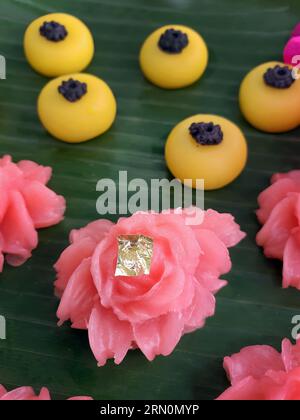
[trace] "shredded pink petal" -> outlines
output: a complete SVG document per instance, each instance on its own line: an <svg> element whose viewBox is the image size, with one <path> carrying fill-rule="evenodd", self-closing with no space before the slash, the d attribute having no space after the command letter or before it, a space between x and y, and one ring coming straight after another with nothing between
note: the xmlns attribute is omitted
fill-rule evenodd
<svg viewBox="0 0 300 420"><path fill-rule="evenodd" d="M224 366L232 386L217 399L219 400L300 400L300 340L296 345L292 345L289 340L285 339L282 344L282 352L281 354L271 347L267 346L254 346L243 349L240 353L224 359Z"/></svg>
<svg viewBox="0 0 300 420"><path fill-rule="evenodd" d="M64 198L57 195L45 186L51 177L52 172L51 168L44 167L29 161L22 161L17 164L13 163L10 156L4 156L0 161L0 193L1 197L0 204L0 273L3 269L4 257L9 265L18 266L22 264L31 257L32 251L38 246L38 237L36 229L45 227L49 227L58 223L62 220L65 210L65 202Z"/></svg>
<svg viewBox="0 0 300 420"><path fill-rule="evenodd" d="M71 244L62 254L55 267L57 272L56 293L61 299L57 315L61 323L71 319L73 328L88 329L90 345L100 367L104 366L108 359L114 358L117 364L121 363L129 350L139 348L150 361L159 355L168 355L172 353L182 336L204 326L207 318L214 316L216 304L215 294L228 283L219 277L231 270L231 262L228 249L245 236L230 215L219 215L211 210L206 218L206 213L201 210L197 210L202 218L199 226L191 226L187 223L188 211L179 212L171 211L167 214L138 213L127 219L122 217L116 225L102 220L93 223L80 230L72 231L70 237ZM118 237L122 235L142 235L152 238L154 246L150 274L133 277L115 276L118 254Z"/></svg>

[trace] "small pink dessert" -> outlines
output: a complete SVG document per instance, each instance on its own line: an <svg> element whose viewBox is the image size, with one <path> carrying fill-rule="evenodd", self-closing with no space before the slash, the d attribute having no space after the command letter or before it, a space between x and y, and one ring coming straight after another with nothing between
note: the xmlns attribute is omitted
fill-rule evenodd
<svg viewBox="0 0 300 420"><path fill-rule="evenodd" d="M297 24L293 31L290 39L286 45L284 51L284 62L287 64L291 65L296 66L300 64L300 23L298 24Z"/></svg>
<svg viewBox="0 0 300 420"><path fill-rule="evenodd" d="M224 367L232 386L220 396L218 400L282 400L300 400L300 341L294 346L287 338L282 342L282 353L277 352L274 348L267 346L254 346L243 349L240 353L224 359Z"/></svg>
<svg viewBox="0 0 300 420"><path fill-rule="evenodd" d="M59 325L70 319L73 328L88 330L90 345L99 366L104 366L108 359L114 358L116 364L120 364L130 349L139 348L150 362L158 355L170 356L183 335L203 327L207 318L214 315L216 303L214 295L228 283L219 277L232 269L228 248L236 245L245 237L231 215L218 213L212 210L205 212L198 210L202 223L195 226L188 226L187 219L191 209L176 214L172 211L168 214L138 213L129 218L120 219L116 224L101 219L80 230L73 230L70 235L70 245L62 254L56 265L57 279L55 283L56 293L61 299L58 311ZM132 262L138 256L139 271L143 266L143 262L151 260L150 267L146 267L144 273L150 268L150 274L126 275L125 268L130 272L136 268ZM120 252L123 246L123 261ZM151 250L153 245L153 253L150 259Z"/></svg>
<svg viewBox="0 0 300 420"><path fill-rule="evenodd" d="M30 258L32 251L38 246L38 238L37 229L49 227L59 223L63 218L66 206L64 198L58 195L45 186L50 180L52 173L51 168L42 166L30 161L21 161L17 164L13 163L10 156L4 156L0 161L0 273L3 270L4 256L8 264L15 266L20 266Z"/></svg>
<svg viewBox="0 0 300 420"><path fill-rule="evenodd" d="M263 227L257 235L257 243L264 248L264 252L267 257L283 261L283 288L294 287L300 290L300 186L300 171L292 171L285 174L277 174L272 177L272 185L260 194L258 200L260 208L257 212L257 216Z"/></svg>
<svg viewBox="0 0 300 420"><path fill-rule="evenodd" d="M300 36L295 36L290 39L286 45L284 51L284 62L289 65L296 66L300 64Z"/></svg>
<svg viewBox="0 0 300 420"><path fill-rule="evenodd" d="M21 387L9 392L0 384L0 401L17 401L15 400L24 401L50 401L51 397L49 392L47 388L43 388L37 396L32 387ZM73 397L68 400L77 400L84 401L93 400L92 398L88 397Z"/></svg>

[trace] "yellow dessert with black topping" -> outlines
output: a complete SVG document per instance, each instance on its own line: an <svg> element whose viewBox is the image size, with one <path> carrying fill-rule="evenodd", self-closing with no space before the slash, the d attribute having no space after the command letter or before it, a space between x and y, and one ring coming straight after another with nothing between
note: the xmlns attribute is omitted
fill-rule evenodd
<svg viewBox="0 0 300 420"><path fill-rule="evenodd" d="M54 79L45 86L40 95L38 101L38 113L41 121L47 131L56 138L62 141L73 143L78 143L87 141L99 136L108 130L112 125L116 117L117 106L115 98L109 86L102 80L92 75L80 73L64 76Z"/></svg>
<svg viewBox="0 0 300 420"><path fill-rule="evenodd" d="M213 115L196 115L185 120L176 126L169 135L166 145L166 153L165 151L167 165L172 174L183 183L190 185L190 179L194 188L199 188L196 180L204 180L204 186L205 190L212 190L219 189L229 184L239 176L245 167L247 161L248 149L246 140L240 129L232 122L224 118Z"/></svg>
<svg viewBox="0 0 300 420"><path fill-rule="evenodd" d="M176 89L185 87L194 83L202 76L208 65L208 49L202 37L195 31L191 28L179 25L171 25L160 28L149 36L142 47L140 55L140 64L145 77L154 84L162 88L169 89Z"/></svg>
<svg viewBox="0 0 300 420"><path fill-rule="evenodd" d="M300 124L300 80L295 79L292 68L280 62L269 62L259 66L254 69L247 75L242 83L240 90L240 107L243 114L247 121L256 128L264 132L277 133L285 132L297 128Z"/></svg>
<svg viewBox="0 0 300 420"><path fill-rule="evenodd" d="M94 55L94 42L91 32L85 24L74 16L62 13L54 13L39 18L33 21L28 27L25 33L24 42L25 55L29 63L37 72L49 77L55 77L67 74L81 72L89 65Z"/></svg>

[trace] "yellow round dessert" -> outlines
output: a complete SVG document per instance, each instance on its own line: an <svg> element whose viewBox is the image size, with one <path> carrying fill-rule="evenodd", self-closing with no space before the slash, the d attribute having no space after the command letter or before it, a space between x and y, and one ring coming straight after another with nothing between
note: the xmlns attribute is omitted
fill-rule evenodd
<svg viewBox="0 0 300 420"><path fill-rule="evenodd" d="M240 90L240 107L243 114L247 121L256 128L264 132L279 133L289 131L294 129L300 125L300 80L293 79L292 68L280 62L269 62L259 66L253 70L247 75L242 83Z"/></svg>
<svg viewBox="0 0 300 420"><path fill-rule="evenodd" d="M194 83L202 76L208 65L208 50L206 44L201 36L191 28L179 25L168 25L157 30L149 36L142 47L140 55L140 64L145 77L154 84L162 88L169 89L176 89L185 87Z"/></svg>
<svg viewBox="0 0 300 420"><path fill-rule="evenodd" d="M32 22L28 27L25 33L24 42L24 48L26 57L31 66L40 74L50 77L55 77L67 74L81 72L90 64L94 54L94 43L92 35L87 26L81 21L75 17L67 14L59 13L55 13L40 17Z"/></svg>
<svg viewBox="0 0 300 420"><path fill-rule="evenodd" d="M246 140L240 129L232 122L224 118L213 115L196 115L185 120L176 126L169 135L166 145L166 159L167 165L172 174L183 183L189 185L191 179L194 188L197 188L197 180L204 180L204 190L211 190L219 189L229 184L239 176L245 167L247 161L248 149Z"/></svg>
<svg viewBox="0 0 300 420"><path fill-rule="evenodd" d="M57 78L49 82L42 91L38 99L38 111L39 117L46 130L53 136L59 140L71 143L78 143L87 141L99 136L108 130L112 125L116 117L117 106L115 98L109 86L102 80L92 75L80 73L82 74L73 74Z"/></svg>

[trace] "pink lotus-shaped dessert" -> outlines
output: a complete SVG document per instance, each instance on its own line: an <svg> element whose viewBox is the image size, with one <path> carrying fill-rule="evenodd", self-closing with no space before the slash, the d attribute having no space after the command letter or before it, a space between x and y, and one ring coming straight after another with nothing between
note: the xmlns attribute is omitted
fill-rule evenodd
<svg viewBox="0 0 300 420"><path fill-rule="evenodd" d="M265 255L269 258L278 259L283 261L283 288L294 287L300 290L300 186L300 171L293 171L285 174L277 174L272 177L272 185L259 195L258 200L260 207L257 213L259 221L264 225L257 236L257 243L264 248Z"/></svg>
<svg viewBox="0 0 300 420"><path fill-rule="evenodd" d="M47 401L51 400L50 394L47 388L43 388L37 396L32 387L21 387L9 392L0 384L0 401L38 401ZM92 398L88 397L73 397L68 400L78 400L83 401L92 400Z"/></svg>
<svg viewBox="0 0 300 420"><path fill-rule="evenodd" d="M58 223L62 220L65 210L65 202L64 198L56 194L46 186L51 177L52 173L51 168L42 166L30 161L21 161L17 164L13 163L10 156L4 156L0 161L0 273L3 270L4 256L8 264L15 266L21 265L29 259L33 250L38 246L38 238L37 229L49 227Z"/></svg>
<svg viewBox="0 0 300 420"><path fill-rule="evenodd" d="M88 329L90 345L100 367L105 365L108 359L114 358L116 364L120 364L130 349L139 348L151 362L158 354L166 356L172 353L183 334L191 332L204 326L206 318L214 315L216 302L214 295L228 283L219 277L231 270L231 261L227 248L235 245L245 237L231 215L218 213L212 210L205 212L195 209L191 211L198 212L202 221L200 225L190 226L186 221L191 209L176 215L173 211L166 214L138 213L129 218L120 219L116 224L101 219L80 230L72 231L70 237L71 244L62 254L55 267L57 271L56 294L62 299L57 314L61 324L70 319L73 328ZM131 275L137 267L144 270Z"/></svg>
<svg viewBox="0 0 300 420"><path fill-rule="evenodd" d="M282 344L282 353L277 352L274 348L267 346L254 346L243 349L240 353L224 359L224 367L232 386L219 397L220 400L300 400L300 340L294 347L287 338Z"/></svg>

